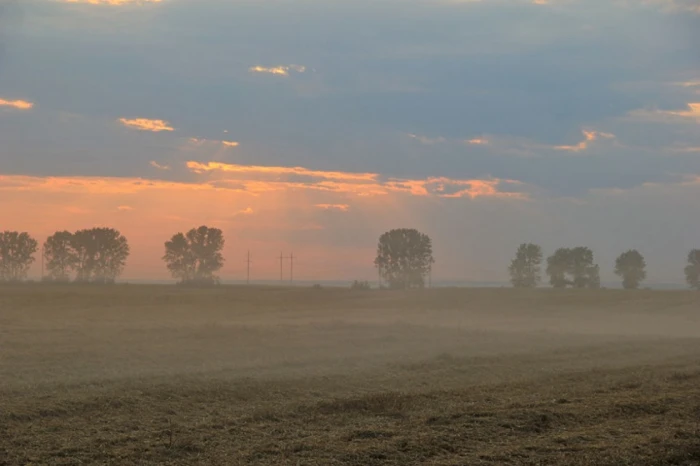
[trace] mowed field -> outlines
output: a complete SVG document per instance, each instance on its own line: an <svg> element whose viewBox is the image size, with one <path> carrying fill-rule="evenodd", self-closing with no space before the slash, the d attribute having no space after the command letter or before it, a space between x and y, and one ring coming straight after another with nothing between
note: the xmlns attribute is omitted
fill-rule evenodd
<svg viewBox="0 0 700 466"><path fill-rule="evenodd" d="M429 464L434 465L700 465L700 293L649 291L576 291L489 289L440 289L411 292L354 291L338 289L229 287L201 290L162 286L60 287L34 286L0 288L0 465L40 464L327 465Z"/></svg>

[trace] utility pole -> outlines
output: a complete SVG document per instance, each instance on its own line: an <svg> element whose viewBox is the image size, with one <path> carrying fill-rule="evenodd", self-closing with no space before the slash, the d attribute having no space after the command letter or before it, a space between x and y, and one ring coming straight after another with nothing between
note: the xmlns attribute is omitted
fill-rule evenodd
<svg viewBox="0 0 700 466"><path fill-rule="evenodd" d="M294 283L293 282L294 274L294 256L293 251L290 255L290 284Z"/></svg>
<svg viewBox="0 0 700 466"><path fill-rule="evenodd" d="M247 255L247 275L246 284L249 285L250 283L250 265L251 263L250 250L248 250Z"/></svg>
<svg viewBox="0 0 700 466"><path fill-rule="evenodd" d="M284 259L283 254L281 251L280 254L279 258L280 264L280 282L283 282L283 261Z"/></svg>

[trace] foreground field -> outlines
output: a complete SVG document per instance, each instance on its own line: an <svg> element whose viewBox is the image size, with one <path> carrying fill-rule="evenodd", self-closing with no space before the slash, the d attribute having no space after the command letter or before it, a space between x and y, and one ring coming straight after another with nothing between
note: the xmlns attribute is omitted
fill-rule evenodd
<svg viewBox="0 0 700 466"><path fill-rule="evenodd" d="M673 292L461 290L434 290L412 293L260 288L192 290L150 286L122 286L107 288L0 287L0 464L317 464L503 464L700 465L700 293Z"/></svg>

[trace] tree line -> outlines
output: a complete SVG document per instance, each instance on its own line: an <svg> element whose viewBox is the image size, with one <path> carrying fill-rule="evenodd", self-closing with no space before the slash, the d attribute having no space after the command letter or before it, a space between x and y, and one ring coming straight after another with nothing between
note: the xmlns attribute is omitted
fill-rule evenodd
<svg viewBox="0 0 700 466"><path fill-rule="evenodd" d="M431 272L434 262L431 239L426 235L414 229L396 229L383 234L379 240L375 262L380 276L390 288L420 288L425 286L425 277ZM554 288L585 288L596 289L601 287L599 264L595 263L593 251L587 247L580 246L571 248L560 248L547 258L545 272L549 279L549 284ZM508 268L511 284L517 288L534 288L540 285L542 278L543 253L540 245L525 243L520 245ZM614 273L621 278L623 289L638 289L647 277L645 257L638 251L633 249L620 254L615 260ZM700 290L700 249L694 249L687 255L687 264L684 270L687 283L690 287Z"/></svg>
<svg viewBox="0 0 700 466"><path fill-rule="evenodd" d="M73 232L59 231L48 237L41 248L42 264L47 271L42 280L61 283L73 282L106 284L115 282L124 270L130 251L127 238L114 228L91 228ZM417 230L404 228L390 230L380 236L374 263L383 286L394 289L424 288L430 277L434 262L431 237ZM182 284L205 285L219 283L218 273L224 264L223 249L225 242L222 230L201 225L186 232L178 232L165 242L163 260L172 277ZM559 248L546 259L545 272L553 288L600 288L600 267L595 263L593 251L587 247L580 246L571 248ZM0 282L20 282L26 280L39 248L39 243L26 232L0 231ZM520 245L508 268L511 284L517 288L533 288L539 286L542 280L543 253L540 245L525 243ZM647 277L645 258L638 250L630 250L621 254L615 261L614 273L621 278L623 288L638 289ZM690 287L700 290L700 249L694 249L687 255L687 264L684 270L687 283Z"/></svg>

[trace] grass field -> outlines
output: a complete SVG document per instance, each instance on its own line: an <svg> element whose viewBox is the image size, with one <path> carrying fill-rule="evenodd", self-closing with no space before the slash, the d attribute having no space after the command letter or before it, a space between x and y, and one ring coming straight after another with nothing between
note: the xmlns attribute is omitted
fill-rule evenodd
<svg viewBox="0 0 700 466"><path fill-rule="evenodd" d="M507 289L444 289L405 293L332 289L229 287L205 290L126 285L105 288L32 286L0 288L0 465L41 464L200 464L377 465L381 464L480 465L700 465L700 293L669 291L519 291Z"/></svg>

